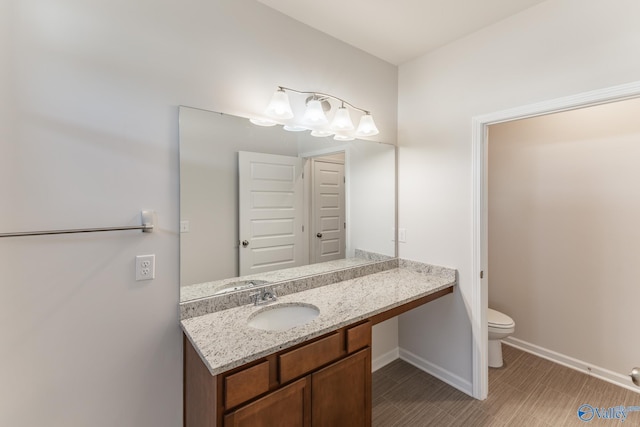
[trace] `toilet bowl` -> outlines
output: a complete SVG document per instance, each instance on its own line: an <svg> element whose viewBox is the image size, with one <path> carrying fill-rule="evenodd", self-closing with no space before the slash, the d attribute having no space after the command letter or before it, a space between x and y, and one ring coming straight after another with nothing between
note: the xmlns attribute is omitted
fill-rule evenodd
<svg viewBox="0 0 640 427"><path fill-rule="evenodd" d="M515 329L515 322L508 316L496 310L489 308L487 316L488 318L488 363L489 367L498 368L503 366L503 359L502 354L501 339L505 338L513 333Z"/></svg>

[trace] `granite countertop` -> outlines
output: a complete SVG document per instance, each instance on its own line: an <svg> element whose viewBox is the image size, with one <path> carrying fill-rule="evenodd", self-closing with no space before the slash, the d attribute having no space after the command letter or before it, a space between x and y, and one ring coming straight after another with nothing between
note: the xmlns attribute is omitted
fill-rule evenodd
<svg viewBox="0 0 640 427"><path fill-rule="evenodd" d="M214 294L221 289L235 282L253 280L264 280L271 283L275 283L294 279L303 276L313 275L361 265L371 262L370 260L363 258L349 258L338 260L273 271L238 277L182 286L180 298L181 302L192 300L209 296Z"/></svg>
<svg viewBox="0 0 640 427"><path fill-rule="evenodd" d="M293 280L302 277L321 274L343 269L350 268L367 264L373 261L382 261L392 259L393 257L364 250L356 249L354 257L346 258L301 266L260 273L244 276L186 285L181 286L180 295L180 301L184 302L201 298L209 297L224 288L235 282L241 281L258 280L264 280L271 283L276 283Z"/></svg>
<svg viewBox="0 0 640 427"><path fill-rule="evenodd" d="M456 270L409 262L400 262L401 267L279 297L277 302L267 305L255 306L251 304L181 320L182 329L207 366L211 374L215 375L308 340L436 292L456 284ZM288 303L301 303L312 304L319 308L320 313L318 317L306 324L283 331L266 331L248 327L247 320L253 313L266 307Z"/></svg>

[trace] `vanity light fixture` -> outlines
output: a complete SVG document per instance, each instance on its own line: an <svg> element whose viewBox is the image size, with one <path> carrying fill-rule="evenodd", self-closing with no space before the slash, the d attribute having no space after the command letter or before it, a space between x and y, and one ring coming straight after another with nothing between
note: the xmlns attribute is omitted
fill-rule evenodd
<svg viewBox="0 0 640 427"><path fill-rule="evenodd" d="M249 119L251 123L255 124L255 125L267 127L274 126L278 123L274 121L269 119L261 118L252 118L250 119Z"/></svg>
<svg viewBox="0 0 640 427"><path fill-rule="evenodd" d="M334 140L341 141L350 141L356 139L352 136L341 134L335 134L334 139Z"/></svg>
<svg viewBox="0 0 640 427"><path fill-rule="evenodd" d="M302 126L292 125L284 125L283 127L285 131L296 132L307 131L308 129Z"/></svg>
<svg viewBox="0 0 640 427"><path fill-rule="evenodd" d="M354 126L352 122L348 111L343 102L341 107L339 107L335 114L334 118L330 126L332 130L337 131L349 131L354 129Z"/></svg>
<svg viewBox="0 0 640 427"><path fill-rule="evenodd" d="M366 112L361 118L356 135L361 136L372 136L378 134L379 132L373 120L373 118L369 112Z"/></svg>
<svg viewBox="0 0 640 427"><path fill-rule="evenodd" d="M320 126L325 125L329 122L324 112L323 106L321 100L317 99L312 99L306 102L306 108L302 120L303 124L306 124L312 126Z"/></svg>
<svg viewBox="0 0 640 427"><path fill-rule="evenodd" d="M310 134L315 137L327 137L333 135L333 132L327 130L315 129L317 130L312 130Z"/></svg>
<svg viewBox="0 0 640 427"><path fill-rule="evenodd" d="M355 137L366 137L375 135L379 133L370 111L359 108L342 99L332 95L318 92L299 91L279 85L264 113L266 117L254 119L250 119L252 123L262 126L271 126L277 124L283 124L285 130L294 131L311 130L311 136L324 137L334 135L334 140L346 141L351 140ZM296 118L290 104L287 92L303 95L309 95L305 101L306 106L304 113L300 119ZM358 127L356 129L351 119L348 107L362 113ZM335 110L330 124L326 114L331 111L331 100L340 102L340 107Z"/></svg>
<svg viewBox="0 0 640 427"><path fill-rule="evenodd" d="M289 100L288 96L283 88L279 88L274 94L265 112L265 114L274 118L286 120L294 117L294 116Z"/></svg>

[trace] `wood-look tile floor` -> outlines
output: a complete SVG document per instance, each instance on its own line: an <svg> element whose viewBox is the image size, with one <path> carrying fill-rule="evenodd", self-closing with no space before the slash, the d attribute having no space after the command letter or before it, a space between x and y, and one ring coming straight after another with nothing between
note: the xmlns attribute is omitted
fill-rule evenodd
<svg viewBox="0 0 640 427"><path fill-rule="evenodd" d="M504 367L497 369L489 369L489 397L483 401L478 401L430 375L399 359L373 373L373 425L378 427L423 426L524 426L528 427L561 426L603 426L640 427L640 412L628 412L626 420L598 418L597 413L590 422L582 421L578 416L578 408L585 403L596 408L626 407L640 407L640 394L614 385L503 344Z"/></svg>

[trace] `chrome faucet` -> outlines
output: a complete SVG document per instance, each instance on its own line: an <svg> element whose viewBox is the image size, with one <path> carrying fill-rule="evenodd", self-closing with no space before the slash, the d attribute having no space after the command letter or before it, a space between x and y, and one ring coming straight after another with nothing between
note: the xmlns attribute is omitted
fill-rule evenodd
<svg viewBox="0 0 640 427"><path fill-rule="evenodd" d="M263 288L259 288L258 292L250 294L250 296L255 305L259 305L266 304L271 302L275 302L277 300L277 296L275 292L271 289Z"/></svg>

